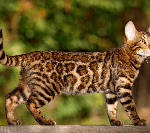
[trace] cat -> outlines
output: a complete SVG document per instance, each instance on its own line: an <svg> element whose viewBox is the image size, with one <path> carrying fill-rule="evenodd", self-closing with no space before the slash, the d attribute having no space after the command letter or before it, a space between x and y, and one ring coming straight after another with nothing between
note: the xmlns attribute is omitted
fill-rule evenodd
<svg viewBox="0 0 150 133"><path fill-rule="evenodd" d="M143 126L148 125L147 121L139 118L136 109L132 94L132 88L134 81L138 75L141 64L147 56L150 56L150 28L144 31L140 32L137 31L132 21L129 21L125 27L125 42L122 47L113 49L109 51L103 52L70 52L48 51L37 51L21 55L11 56L6 55L3 49L2 30L0 30L0 64L1 64L7 67L22 66L20 74L20 81L18 87L10 93L6 95L5 104L5 108L7 121L9 125L20 125L21 121L14 118L14 110L18 105L25 104L30 112L37 122L41 125L56 125L56 123L53 119L47 120L42 114L40 110L42 107L48 103L57 96L65 94L66 95L72 94L75 95L91 93L96 93L105 92L106 101L107 107L107 112L109 120L111 125L122 126L123 122L117 119L116 115L117 109L117 105L118 101L120 101L126 112L128 116L134 125L138 125Z"/></svg>

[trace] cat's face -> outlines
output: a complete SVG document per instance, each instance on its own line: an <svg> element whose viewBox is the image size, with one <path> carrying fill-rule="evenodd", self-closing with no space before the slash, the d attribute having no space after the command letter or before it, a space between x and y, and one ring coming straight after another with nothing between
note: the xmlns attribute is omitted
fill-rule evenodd
<svg viewBox="0 0 150 133"><path fill-rule="evenodd" d="M126 24L125 29L125 42L129 48L134 54L142 56L143 58L147 58L145 57L150 56L150 27L145 31L138 32L135 27L133 23L133 22L130 21Z"/></svg>
<svg viewBox="0 0 150 133"><path fill-rule="evenodd" d="M141 46L141 50L139 50L138 54L143 56L144 57L150 56L150 37L149 33L145 32L142 32L142 38L139 40L138 45Z"/></svg>

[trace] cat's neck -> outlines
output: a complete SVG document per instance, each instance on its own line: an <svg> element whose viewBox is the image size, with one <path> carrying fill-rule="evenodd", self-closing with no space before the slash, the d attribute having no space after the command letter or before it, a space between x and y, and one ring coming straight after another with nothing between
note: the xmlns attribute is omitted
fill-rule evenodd
<svg viewBox="0 0 150 133"><path fill-rule="evenodd" d="M137 52L132 51L125 43L120 49L121 52L123 57L124 57L129 60L133 60L135 62L133 63L139 64L140 67L143 62L145 58L144 58L136 53Z"/></svg>

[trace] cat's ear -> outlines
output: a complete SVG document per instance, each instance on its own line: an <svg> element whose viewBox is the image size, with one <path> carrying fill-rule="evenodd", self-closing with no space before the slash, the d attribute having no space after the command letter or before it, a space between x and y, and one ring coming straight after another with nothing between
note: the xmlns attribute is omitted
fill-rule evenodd
<svg viewBox="0 0 150 133"><path fill-rule="evenodd" d="M124 44L128 43L127 42L127 38L125 34L124 39Z"/></svg>
<svg viewBox="0 0 150 133"><path fill-rule="evenodd" d="M147 31L150 35L150 25L147 29Z"/></svg>
<svg viewBox="0 0 150 133"><path fill-rule="evenodd" d="M125 34L127 41L130 41L134 40L135 37L137 33L137 31L132 21L130 21L126 24L125 29Z"/></svg>

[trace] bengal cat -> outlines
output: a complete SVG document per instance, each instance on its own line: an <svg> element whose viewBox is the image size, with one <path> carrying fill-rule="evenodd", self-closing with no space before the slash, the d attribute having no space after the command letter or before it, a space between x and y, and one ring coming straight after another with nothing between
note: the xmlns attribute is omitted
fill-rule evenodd
<svg viewBox="0 0 150 133"><path fill-rule="evenodd" d="M111 125L115 125L120 126L124 123L116 118L118 100L120 101L130 119L134 125L144 126L149 124L145 121L147 120L140 119L137 113L131 90L133 85L134 81L138 75L141 64L147 56L150 56L150 27L146 31L138 32L133 23L134 22L129 21L125 27L125 42L122 47L114 49L110 51L103 52L68 52L46 51L39 51L21 55L11 56L6 55L3 50L2 30L0 30L0 63L7 67L22 66L20 74L20 82L17 88L10 93L6 95L6 103L5 107L7 120L9 125L20 125L21 121L14 118L14 110L18 105L25 104L30 112L38 123L42 125L55 125L56 123L53 119L48 120L43 116L40 110L42 107L48 103L58 95L79 94L96 93L105 92L106 101L109 120Z"/></svg>

